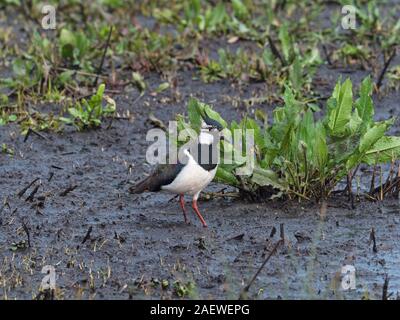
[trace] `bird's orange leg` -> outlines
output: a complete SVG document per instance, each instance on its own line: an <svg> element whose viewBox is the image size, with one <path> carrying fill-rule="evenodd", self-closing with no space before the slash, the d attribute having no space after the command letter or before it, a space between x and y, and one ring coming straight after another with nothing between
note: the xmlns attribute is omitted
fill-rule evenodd
<svg viewBox="0 0 400 320"><path fill-rule="evenodd" d="M190 222L187 217L187 213L186 211L184 199L184 195L182 194L181 193L179 197L180 205L181 207L183 212L184 218L184 220L186 224L190 224Z"/></svg>
<svg viewBox="0 0 400 320"><path fill-rule="evenodd" d="M203 227L207 228L207 225L204 219L199 211L197 204L197 199L194 198L192 204L192 206L197 215L201 222L203 226Z"/></svg>

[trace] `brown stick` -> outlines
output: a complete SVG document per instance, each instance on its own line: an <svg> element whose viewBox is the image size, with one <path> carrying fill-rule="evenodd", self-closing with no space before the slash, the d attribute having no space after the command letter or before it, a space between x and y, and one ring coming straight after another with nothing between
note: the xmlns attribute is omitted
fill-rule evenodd
<svg viewBox="0 0 400 320"><path fill-rule="evenodd" d="M332 66L333 65L331 60L330 58L330 54L328 52L327 48L325 44L322 45L322 46L324 53L326 57L326 59L328 63L328 65Z"/></svg>
<svg viewBox="0 0 400 320"><path fill-rule="evenodd" d="M382 300L388 300L388 291L389 279L388 274L385 274L385 276L382 292Z"/></svg>
<svg viewBox="0 0 400 320"><path fill-rule="evenodd" d="M25 200L26 202L30 201L28 202L32 202L34 198L34 197L38 191L41 185L42 184L38 184L29 195Z"/></svg>
<svg viewBox="0 0 400 320"><path fill-rule="evenodd" d="M25 136L24 141L25 142L26 142L31 133L32 133L45 140L50 140L47 137L42 134L31 128L29 128Z"/></svg>
<svg viewBox="0 0 400 320"><path fill-rule="evenodd" d="M29 229L25 222L23 220L22 223L23 229L27 236L28 243L28 247L31 247L30 234Z"/></svg>
<svg viewBox="0 0 400 320"><path fill-rule="evenodd" d="M279 239L269 254L264 261L260 267L254 275L250 281L243 289L240 294L239 299L245 299L248 292L251 286L254 282L264 267L271 257L276 251L279 245L282 243L282 239Z"/></svg>
<svg viewBox="0 0 400 320"><path fill-rule="evenodd" d="M377 89L379 90L381 86L386 72L391 62L395 56L396 54L396 49L394 49L389 58L385 63L383 68L378 78L377 85Z"/></svg>
<svg viewBox="0 0 400 320"><path fill-rule="evenodd" d="M40 179L38 178L36 178L31 182L24 188L20 191L19 191L17 195L18 195L19 198L23 196L28 189L36 182Z"/></svg>
<svg viewBox="0 0 400 320"><path fill-rule="evenodd" d="M372 174L370 187L369 194L372 194L374 190L375 184L375 179L376 163L373 168L373 174Z"/></svg>
<svg viewBox="0 0 400 320"><path fill-rule="evenodd" d="M268 41L271 48L272 53L279 59L282 65L282 66L286 66L287 64L285 60L279 52L274 43L271 37L269 35L268 37Z"/></svg>
<svg viewBox="0 0 400 320"><path fill-rule="evenodd" d="M80 243L83 244L90 238L90 235L92 231L93 227L91 225L88 229L88 230L82 242Z"/></svg>
<svg viewBox="0 0 400 320"><path fill-rule="evenodd" d="M70 186L60 193L59 196L63 197L67 195L69 193L77 188L77 185L72 185Z"/></svg>
<svg viewBox="0 0 400 320"><path fill-rule="evenodd" d="M285 244L285 240L284 227L284 223L281 223L280 226L280 240L281 240L283 245Z"/></svg>
<svg viewBox="0 0 400 320"><path fill-rule="evenodd" d="M373 245L373 252L376 253L377 253L376 241L375 232L374 228L371 229L370 238L370 242L369 240L370 244L372 241Z"/></svg>
<svg viewBox="0 0 400 320"><path fill-rule="evenodd" d="M94 81L93 86L96 87L97 85L98 79L98 75L100 75L102 70L105 59L106 53L110 43L111 35L113 30L113 26L111 26L109 32L106 43L104 49L100 64L97 71L97 75Z"/></svg>

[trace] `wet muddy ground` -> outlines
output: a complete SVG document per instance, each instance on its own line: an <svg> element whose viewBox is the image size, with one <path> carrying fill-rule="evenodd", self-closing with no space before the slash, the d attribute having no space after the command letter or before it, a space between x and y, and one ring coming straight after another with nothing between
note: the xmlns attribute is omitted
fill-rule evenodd
<svg viewBox="0 0 400 320"><path fill-rule="evenodd" d="M37 296L43 276L42 266L54 265L56 273L56 298L72 299L185 298L238 298L240 292L261 265L280 237L280 224L284 227L285 242L271 258L250 289L249 298L341 299L382 298L385 275L389 277L388 294L395 299L400 289L400 205L398 200L387 200L383 203L375 203L364 200L351 209L345 197L329 200L325 215L318 204L274 202L260 204L225 198L200 201L199 205L209 226L206 230L191 212L192 225L185 225L177 201L168 194L154 194L132 195L127 192L128 187L153 169L145 161L145 152L150 143L145 140L146 131L154 126L147 120L150 113L165 122L184 112L190 93L210 104L228 120L239 119L246 110L243 104L233 106L234 97L245 98L267 89L264 84L254 83L238 88L226 80L207 85L194 79L190 72L183 72L179 77L178 89L181 97L179 102L174 101L168 91L154 97L147 94L138 100L136 90L114 96L120 113L130 110L132 120L116 120L101 129L78 133L71 128L60 134L43 133L45 138L32 134L26 142L14 125L0 127L0 142L15 150L13 157L0 152L0 272L4 281L0 285L0 298L30 299ZM377 118L397 115L398 93L391 93L380 101L376 96ZM356 289L343 290L341 269L345 265L355 266ZM157 88L160 82L158 76L152 75L145 78L151 87ZM376 249L370 241L371 228L375 231ZM206 191L219 191L223 186L213 184ZM254 107L272 110L270 106L261 104ZM398 122L392 132L399 132ZM336 80L328 80L332 87ZM34 180L34 185L24 190ZM36 108L52 108L48 105ZM341 72L336 71L333 79ZM330 87L321 90L331 91ZM352 79L358 81L362 76Z"/></svg>

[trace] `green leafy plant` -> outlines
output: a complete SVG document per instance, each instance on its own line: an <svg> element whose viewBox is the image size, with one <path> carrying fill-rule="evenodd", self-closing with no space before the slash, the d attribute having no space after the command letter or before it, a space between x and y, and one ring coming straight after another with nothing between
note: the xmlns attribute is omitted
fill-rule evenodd
<svg viewBox="0 0 400 320"><path fill-rule="evenodd" d="M105 85L101 84L98 89L96 93L89 99L91 100L82 99L81 102L77 102L74 107L68 108L68 112L71 117L60 117L60 120L68 124L73 124L78 130L82 130L88 128L95 128L100 126L102 121L105 117L113 115L116 109L115 102L109 97L104 95ZM104 107L103 105L103 100L107 101Z"/></svg>
<svg viewBox="0 0 400 320"><path fill-rule="evenodd" d="M239 157L233 157L234 163L227 164L222 161L218 169L216 177L218 181L239 188L243 194L259 199L264 199L284 194L290 198L307 199L318 199L329 196L336 186L348 173L353 172L362 164L372 165L397 160L400 156L400 137L384 135L395 120L374 121L374 108L371 96L372 90L372 80L368 77L362 82L358 99L353 101L352 83L349 79L344 82L338 81L331 97L327 103L327 113L324 118L316 120L312 111L297 100L291 89L286 87L283 106L275 109L273 113L273 120L270 125L265 114L259 110L256 114L256 119L246 117L239 123L233 121L229 126L211 107L192 99L189 103L188 110L190 123L186 123L183 117L178 117L181 131L189 126L198 130L199 116L204 113L223 124L225 133L230 133L233 137L237 129L243 138L242 150L235 149L230 141L220 141L221 152L230 151L239 153ZM245 154L246 144L244 136L249 129L254 135L254 147L251 155L254 159L254 168L251 174L245 175L237 174L246 164Z"/></svg>
<svg viewBox="0 0 400 320"><path fill-rule="evenodd" d="M65 28L61 30L60 35L59 41L60 45L61 55L62 58L68 60L71 64L75 65L79 65L82 63L83 59L88 52L89 48L89 41L83 32L73 32Z"/></svg>

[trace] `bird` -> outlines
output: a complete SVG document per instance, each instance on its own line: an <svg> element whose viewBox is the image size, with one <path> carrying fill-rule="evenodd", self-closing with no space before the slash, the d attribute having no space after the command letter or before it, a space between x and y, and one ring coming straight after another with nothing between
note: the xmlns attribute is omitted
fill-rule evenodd
<svg viewBox="0 0 400 320"><path fill-rule="evenodd" d="M159 164L153 172L146 178L137 184L129 188L130 193L137 194L145 192L156 192L163 191L175 194L179 196L179 201L183 214L185 223L190 224L187 214L184 195L192 195L192 207L205 229L208 225L199 210L197 203L198 198L201 192L214 178L216 174L218 166L217 148L215 148L220 139L223 139L220 133L224 128L218 121L211 118L204 112L201 116L201 122L200 131L198 137L194 139L184 146L182 160L175 163Z"/></svg>

